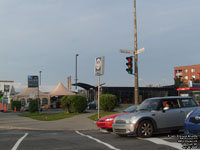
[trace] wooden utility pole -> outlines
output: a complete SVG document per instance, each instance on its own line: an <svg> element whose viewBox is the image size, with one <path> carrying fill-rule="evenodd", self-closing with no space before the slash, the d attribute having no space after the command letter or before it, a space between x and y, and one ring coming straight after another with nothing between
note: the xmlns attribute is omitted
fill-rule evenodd
<svg viewBox="0 0 200 150"><path fill-rule="evenodd" d="M134 98L135 104L139 104L139 91L138 84L139 86L138 79L138 61L137 46L137 27L136 12L136 0L134 0L134 56L135 62L134 60L135 64L135 83L134 94Z"/></svg>

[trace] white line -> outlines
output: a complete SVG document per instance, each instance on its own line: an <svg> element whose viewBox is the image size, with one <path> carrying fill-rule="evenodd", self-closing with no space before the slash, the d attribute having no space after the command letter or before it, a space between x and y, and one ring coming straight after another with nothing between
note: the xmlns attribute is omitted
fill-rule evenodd
<svg viewBox="0 0 200 150"><path fill-rule="evenodd" d="M12 149L10 150L17 150L18 147L23 140L28 134L29 133L25 133L25 135L19 139Z"/></svg>
<svg viewBox="0 0 200 150"><path fill-rule="evenodd" d="M155 138L149 138L143 139L145 138L138 138L142 140L147 140L157 144L164 145L166 145L177 149L182 150L182 144L173 142L169 142L161 139Z"/></svg>
<svg viewBox="0 0 200 150"><path fill-rule="evenodd" d="M117 148L116 148L113 146L107 143L103 142L98 139L94 138L91 136L83 134L78 131L76 131L76 133L82 136L84 136L96 141L97 142L102 144L106 146L111 149L116 150L121 150Z"/></svg>

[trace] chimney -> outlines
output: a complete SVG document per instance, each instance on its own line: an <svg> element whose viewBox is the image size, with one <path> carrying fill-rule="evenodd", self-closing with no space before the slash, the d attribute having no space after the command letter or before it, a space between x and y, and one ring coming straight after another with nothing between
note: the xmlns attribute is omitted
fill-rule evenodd
<svg viewBox="0 0 200 150"><path fill-rule="evenodd" d="M68 76L67 80L68 82L67 81L67 86L68 90L71 90L71 76Z"/></svg>

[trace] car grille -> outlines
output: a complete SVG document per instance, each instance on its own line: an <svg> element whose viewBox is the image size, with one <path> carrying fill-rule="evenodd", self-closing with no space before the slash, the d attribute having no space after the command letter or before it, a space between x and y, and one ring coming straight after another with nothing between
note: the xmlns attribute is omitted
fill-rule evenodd
<svg viewBox="0 0 200 150"><path fill-rule="evenodd" d="M117 120L116 119L115 124L126 124L126 121L122 120Z"/></svg>
<svg viewBox="0 0 200 150"><path fill-rule="evenodd" d="M193 117L191 117L189 121L190 122L197 124L199 124L200 122L200 120L197 120Z"/></svg>
<svg viewBox="0 0 200 150"><path fill-rule="evenodd" d="M122 134L126 133L126 129L114 129L115 133Z"/></svg>
<svg viewBox="0 0 200 150"><path fill-rule="evenodd" d="M200 130L189 130L189 131L191 134L200 135Z"/></svg>

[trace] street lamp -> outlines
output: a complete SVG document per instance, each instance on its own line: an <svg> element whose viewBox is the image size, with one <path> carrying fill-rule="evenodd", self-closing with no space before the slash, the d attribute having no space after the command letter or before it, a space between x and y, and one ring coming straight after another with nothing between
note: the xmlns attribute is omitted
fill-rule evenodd
<svg viewBox="0 0 200 150"><path fill-rule="evenodd" d="M77 58L79 55L80 54L76 54L75 57L75 92L77 92L77 79L78 81L77 76Z"/></svg>
<svg viewBox="0 0 200 150"><path fill-rule="evenodd" d="M39 71L40 77L39 82L40 80L40 87L41 85L41 75L42 71Z"/></svg>

